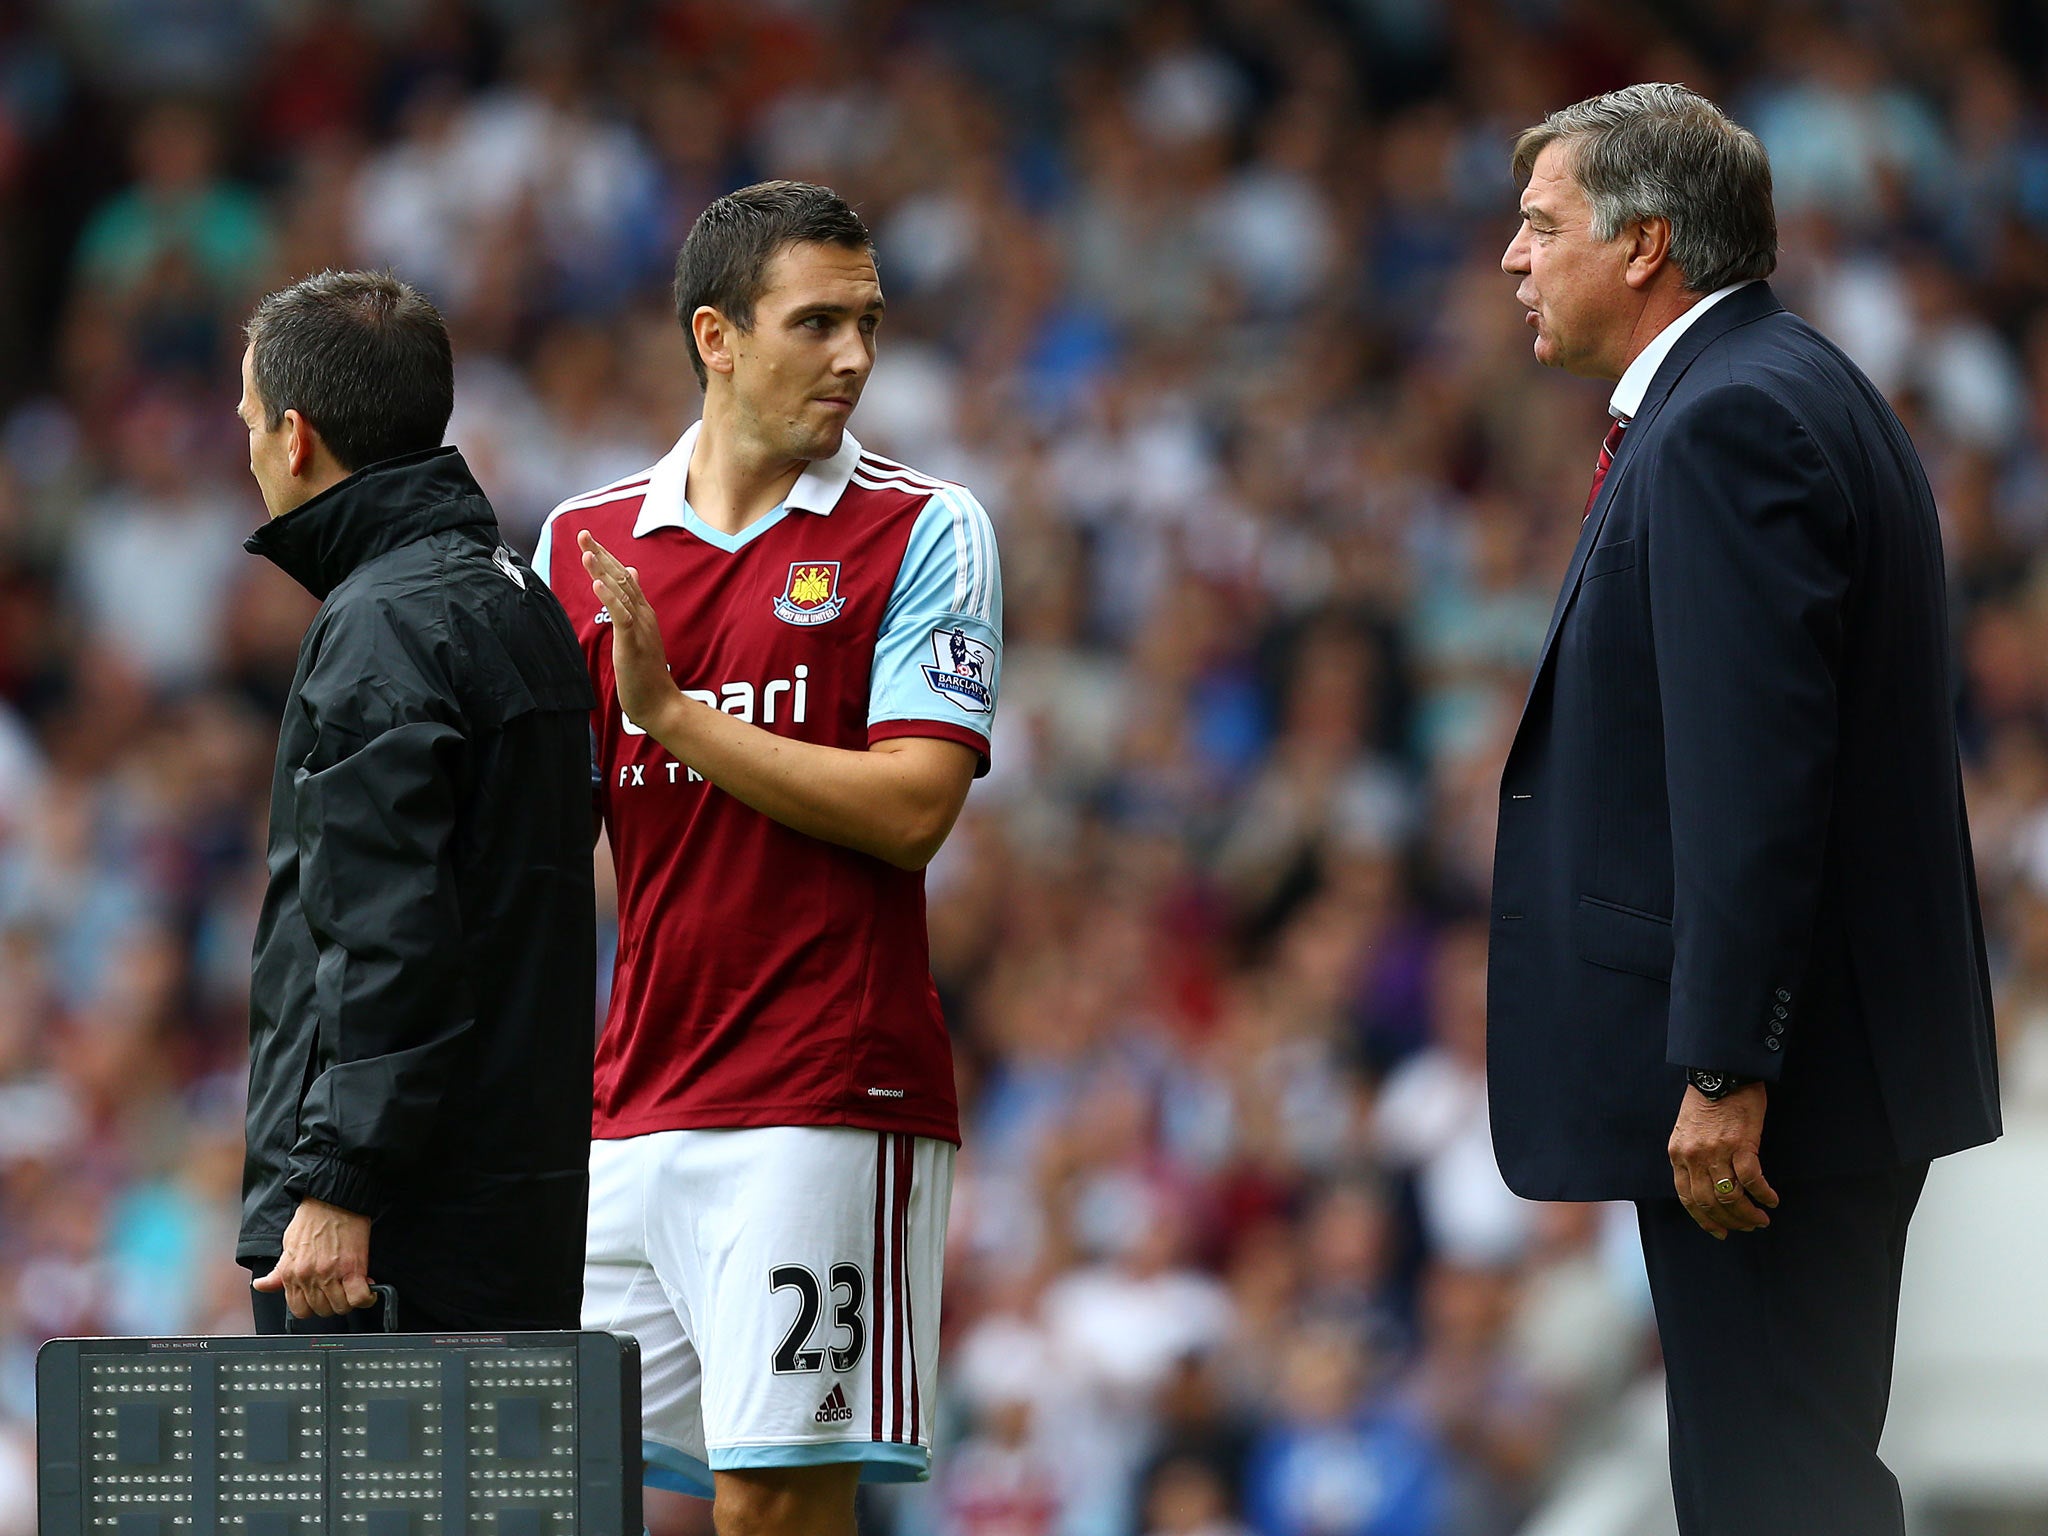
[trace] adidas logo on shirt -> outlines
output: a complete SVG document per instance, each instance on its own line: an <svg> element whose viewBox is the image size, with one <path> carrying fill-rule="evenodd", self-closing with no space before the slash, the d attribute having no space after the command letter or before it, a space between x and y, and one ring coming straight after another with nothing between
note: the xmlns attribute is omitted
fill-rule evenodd
<svg viewBox="0 0 2048 1536"><path fill-rule="evenodd" d="M842 1387L836 1383L814 1414L814 1422L822 1424L850 1422L853 1416Z"/></svg>

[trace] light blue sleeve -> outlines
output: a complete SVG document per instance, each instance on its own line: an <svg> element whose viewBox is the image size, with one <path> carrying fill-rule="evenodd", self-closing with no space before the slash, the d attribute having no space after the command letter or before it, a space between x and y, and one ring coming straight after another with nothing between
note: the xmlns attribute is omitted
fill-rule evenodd
<svg viewBox="0 0 2048 1536"><path fill-rule="evenodd" d="M564 508L558 508L544 520L537 538L536 546L529 564L544 584L552 587L551 559L555 524Z"/></svg>
<svg viewBox="0 0 2048 1536"><path fill-rule="evenodd" d="M985 510L965 488L949 486L931 496L914 525L878 634L871 678L869 716L870 742L894 736L931 735L966 741L986 756L1000 680L1002 598L1000 570L993 528Z"/></svg>
<svg viewBox="0 0 2048 1536"><path fill-rule="evenodd" d="M541 536L532 543L532 565L559 599L562 590L555 585L555 572L551 568L555 563L555 525L569 508L568 502L563 502L541 522Z"/></svg>

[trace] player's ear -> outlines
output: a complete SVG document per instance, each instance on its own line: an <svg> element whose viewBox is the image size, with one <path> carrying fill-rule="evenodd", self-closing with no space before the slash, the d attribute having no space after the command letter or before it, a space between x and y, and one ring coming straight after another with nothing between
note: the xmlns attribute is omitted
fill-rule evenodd
<svg viewBox="0 0 2048 1536"><path fill-rule="evenodd" d="M726 317L710 305L700 305L691 316L691 330L699 354L708 372L730 375L733 367L732 344L735 329Z"/></svg>

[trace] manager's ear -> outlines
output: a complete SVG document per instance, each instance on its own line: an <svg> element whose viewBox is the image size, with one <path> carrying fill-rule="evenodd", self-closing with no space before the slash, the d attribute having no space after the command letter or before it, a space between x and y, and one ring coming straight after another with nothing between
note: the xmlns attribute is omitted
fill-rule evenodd
<svg viewBox="0 0 2048 1536"><path fill-rule="evenodd" d="M1634 222L1629 232L1631 245L1625 279L1629 286L1638 290L1647 288L1665 271L1674 269L1670 261L1671 229L1669 218L1654 216Z"/></svg>
<svg viewBox="0 0 2048 1536"><path fill-rule="evenodd" d="M733 369L733 347L737 329L729 319L710 305L700 305L691 315L691 331L699 354L708 372L730 375Z"/></svg>
<svg viewBox="0 0 2048 1536"><path fill-rule="evenodd" d="M294 478L302 477L311 471L317 457L319 442L318 432L297 409L289 409L284 413L281 425L284 429L285 465Z"/></svg>

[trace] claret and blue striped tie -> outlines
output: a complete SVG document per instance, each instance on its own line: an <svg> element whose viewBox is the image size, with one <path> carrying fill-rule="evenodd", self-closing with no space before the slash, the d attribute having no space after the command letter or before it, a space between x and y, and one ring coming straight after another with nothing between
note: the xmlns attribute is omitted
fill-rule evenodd
<svg viewBox="0 0 2048 1536"><path fill-rule="evenodd" d="M1585 504L1585 515L1589 515L1605 478L1611 467L1628 424L1628 417L1616 417L1612 423L1600 447L1595 471Z"/></svg>

